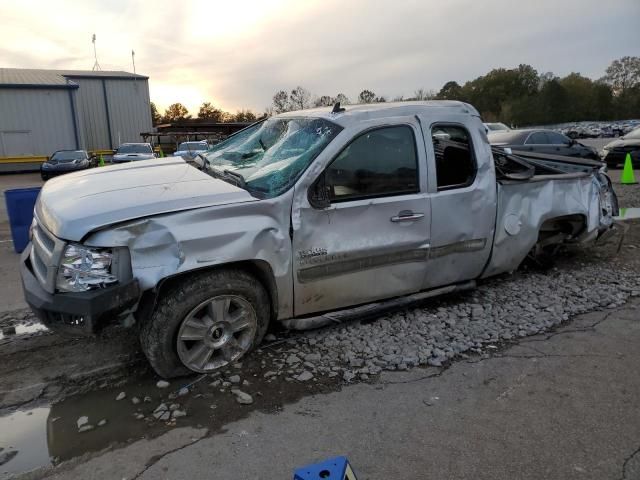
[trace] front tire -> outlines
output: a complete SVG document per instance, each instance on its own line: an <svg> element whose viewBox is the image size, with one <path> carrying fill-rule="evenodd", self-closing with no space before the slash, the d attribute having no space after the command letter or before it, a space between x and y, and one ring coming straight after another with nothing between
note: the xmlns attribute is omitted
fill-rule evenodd
<svg viewBox="0 0 640 480"><path fill-rule="evenodd" d="M270 317L270 303L266 290L256 278L241 270L220 270L191 275L163 290L154 311L142 324L140 334L142 349L152 367L161 377L168 378L197 373L211 372L238 360L259 345L266 332Z"/></svg>

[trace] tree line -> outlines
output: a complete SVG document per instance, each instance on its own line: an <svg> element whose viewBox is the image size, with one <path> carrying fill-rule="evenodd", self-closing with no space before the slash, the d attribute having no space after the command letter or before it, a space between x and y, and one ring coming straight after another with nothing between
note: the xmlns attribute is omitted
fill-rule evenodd
<svg viewBox="0 0 640 480"><path fill-rule="evenodd" d="M196 118L198 119L221 123L238 122L252 122L257 120L258 116L249 109L240 110L233 114L216 107L210 102L204 102L200 107ZM186 107L181 103L174 103L165 109L164 114L160 114L154 102L150 103L153 126L164 123L170 123L182 120L188 120L193 118Z"/></svg>
<svg viewBox="0 0 640 480"><path fill-rule="evenodd" d="M522 64L513 69L498 68L461 85L455 81L447 81L439 91L418 88L410 97L397 96L392 98L381 96L368 89L362 90L354 103L371 103L391 101L430 100L460 100L471 104L478 109L485 121L497 121L520 126L561 123L588 120L616 120L640 118L640 57L627 57L612 61L601 79L593 80L578 73L572 73L563 77L557 76L550 72L540 74L530 65ZM353 103L345 94L314 96L301 85L289 91L281 90L274 94L271 109L274 114L313 107L329 106L339 102L344 105Z"/></svg>
<svg viewBox="0 0 640 480"><path fill-rule="evenodd" d="M271 105L260 116L249 110L241 110L232 115L206 101L199 108L197 118L218 122L251 122L262 116L315 107L331 106L338 102L342 105L417 100L459 100L472 104L481 114L485 121L498 121L517 126L552 124L588 120L601 121L640 118L640 57L627 56L613 61L606 70L604 77L594 80L577 73L571 73L561 78L550 72L540 73L530 65L522 64L512 69L498 68L461 85L454 80L446 82L439 91L420 88L415 90L411 96L384 97L369 89L363 89L353 101L343 93L333 95L315 95L302 86L298 86L289 91L280 89L273 96ZM187 109L180 103L171 104L161 116L152 101L151 108L154 125L192 118Z"/></svg>

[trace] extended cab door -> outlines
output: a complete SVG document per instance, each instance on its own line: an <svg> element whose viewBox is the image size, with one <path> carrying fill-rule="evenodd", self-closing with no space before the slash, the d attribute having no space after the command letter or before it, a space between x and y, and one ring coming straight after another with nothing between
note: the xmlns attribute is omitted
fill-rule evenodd
<svg viewBox="0 0 640 480"><path fill-rule="evenodd" d="M358 124L341 133L342 144L334 147L336 151L320 159L321 168L311 174L306 186L297 186L292 210L294 310L296 316L346 307L415 292L421 289L428 254L430 217L429 197L426 193L426 159L421 130L414 116ZM318 199L318 192L327 194L321 203Z"/></svg>
<svg viewBox="0 0 640 480"><path fill-rule="evenodd" d="M429 172L436 173L429 176L429 188L432 212L429 260L422 288L431 288L477 278L487 264L491 251L496 218L496 179L490 147L479 118L468 115L450 115L436 121L430 116L421 116L428 158Z"/></svg>

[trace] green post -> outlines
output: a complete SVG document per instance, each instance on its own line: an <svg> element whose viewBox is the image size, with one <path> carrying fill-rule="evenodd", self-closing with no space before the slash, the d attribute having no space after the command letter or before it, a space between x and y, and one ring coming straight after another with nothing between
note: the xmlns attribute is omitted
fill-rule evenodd
<svg viewBox="0 0 640 480"><path fill-rule="evenodd" d="M99 167L104 167L105 165L104 159L102 154L100 154L99 165Z"/></svg>

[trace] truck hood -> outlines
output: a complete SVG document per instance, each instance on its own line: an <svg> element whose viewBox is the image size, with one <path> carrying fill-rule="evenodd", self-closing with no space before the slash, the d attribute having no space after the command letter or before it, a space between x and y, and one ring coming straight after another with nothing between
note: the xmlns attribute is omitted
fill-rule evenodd
<svg viewBox="0 0 640 480"><path fill-rule="evenodd" d="M180 158L170 157L91 169L73 173L48 181L42 188L36 207L37 218L56 236L65 240L80 241L90 232L113 224L148 216L196 208L258 200L244 190L208 175L187 164Z"/></svg>

